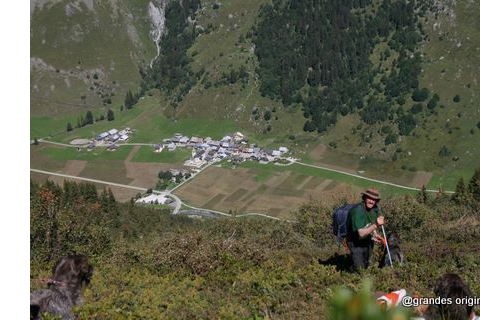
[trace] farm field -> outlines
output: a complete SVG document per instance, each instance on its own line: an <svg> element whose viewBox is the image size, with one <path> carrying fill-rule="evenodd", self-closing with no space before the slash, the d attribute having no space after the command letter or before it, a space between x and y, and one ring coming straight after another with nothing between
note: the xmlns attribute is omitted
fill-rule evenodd
<svg viewBox="0 0 480 320"><path fill-rule="evenodd" d="M359 155L351 154L338 150L330 148L322 144L318 145L300 156L303 163L313 164L347 172L354 174L361 172L362 176L412 187L420 188L424 185L437 189L437 185L431 183L432 173L419 170L415 171L403 170L397 165L390 161L375 159L368 156L361 158ZM455 188L456 179L454 185L447 189L452 190Z"/></svg>
<svg viewBox="0 0 480 320"><path fill-rule="evenodd" d="M175 194L188 204L198 207L226 212L236 212L240 214L250 212L262 213L282 218L290 218L293 212L299 208L302 204L312 199L325 201L330 204L344 200L335 196L341 192L349 194L348 201L356 201L361 190L368 186L376 186L383 195L394 193L405 194L409 191L381 185L323 170L295 165L287 167L283 167L272 165L264 165L253 162L246 162L236 168L229 168L213 166L208 168L191 181L176 190Z"/></svg>
<svg viewBox="0 0 480 320"><path fill-rule="evenodd" d="M180 164L190 158L191 152L191 148L178 148L173 151L163 150L162 152L158 153L153 152L153 148L148 146L141 146L132 159L133 162L149 162L175 164Z"/></svg>
<svg viewBox="0 0 480 320"><path fill-rule="evenodd" d="M165 162L159 162L158 159L153 159L152 162L134 162L135 156L143 149L137 146L124 146L113 152L105 149L107 148L99 148L89 152L84 150L78 151L74 148L43 144L36 146L31 146L30 153L30 168L76 176L135 186L145 188L154 187L158 180L157 176L159 171L166 171L172 169L184 169L183 165L183 160L186 150L175 155L174 153L168 154L168 151L163 151ZM130 192L131 190L116 187L111 189L117 197L122 201L129 200L132 194L134 195L139 191ZM48 176L43 174L31 173L31 179L42 183ZM51 176L51 180L59 183L63 183L63 178ZM151 153L155 155L161 155L153 153L152 147L145 147L145 154ZM176 157L182 158L178 162Z"/></svg>

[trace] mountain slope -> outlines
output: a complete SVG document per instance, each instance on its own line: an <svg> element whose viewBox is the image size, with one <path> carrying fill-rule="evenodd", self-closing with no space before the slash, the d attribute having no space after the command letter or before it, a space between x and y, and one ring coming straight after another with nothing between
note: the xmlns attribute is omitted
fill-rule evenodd
<svg viewBox="0 0 480 320"><path fill-rule="evenodd" d="M189 39L181 49L181 59L173 62L176 67L172 68L159 57L153 70L148 67L158 51L150 36L153 25L148 13L151 2L112 1L89 7L89 2L59 1L32 12L32 64L42 67L32 67L32 115L78 114L89 108L104 110L108 107L120 109L127 90L157 96L157 88L161 90L158 114L174 119L211 119L227 121L250 136L252 141L268 146L286 145L297 151L305 161L335 164L365 172L369 176L398 176L421 170L427 171L426 176L434 175L429 186L452 189L460 176L469 176L477 165L480 150L476 143L479 133L480 109L477 101L480 53L477 45L480 41L478 4L470 1L448 1L410 2L398 1L344 1L354 6L349 12L360 22L378 24L379 38L369 45L367 68L362 71L371 83L365 87L361 79L348 82L353 87L337 86L325 76L325 70L312 64L306 77L286 73L284 85L294 84L293 90L276 96L265 90L267 82L261 60L268 54L284 56L286 61L296 61L296 56L288 56L298 43L277 46L287 23L301 27L301 16L287 15L286 20L265 20L265 12L271 5L269 1L201 1L197 11L195 1L184 2L187 15L171 14L173 7L182 8L173 1L163 7L157 3L157 8L165 8L166 19L164 36L160 42L161 54L175 56L175 45L167 41L173 31ZM416 77L399 95L394 89L406 83L402 77L402 63L408 67L414 61ZM66 23L49 27L63 32L46 33L47 17L60 16ZM279 29L265 38L272 41L270 46L259 47L258 39L262 29ZM410 8L410 18L400 15L396 17L389 8ZM418 38L412 47L409 33L405 33L406 27L415 29ZM303 43L312 50L320 50L322 43L317 47L312 41ZM342 60L349 55L334 61L358 64L364 60ZM381 21L394 24L382 30L375 15ZM315 154L318 144L325 146L320 157ZM167 26L175 18L178 30ZM140 41L131 40L133 27ZM311 91L320 80L319 93ZM113 5L122 13L114 17ZM156 81L168 77L169 85ZM347 17L348 13L334 7L343 14L339 17ZM76 12L71 17L66 14L68 10ZM62 56L55 55L56 49L63 52ZM276 2L291 5L291 1ZM406 49L397 46L402 42ZM92 79L96 72L98 79Z"/></svg>
<svg viewBox="0 0 480 320"><path fill-rule="evenodd" d="M52 116L89 109L95 109L122 103L127 89L138 87L140 79L139 67L146 65L155 55L157 50L150 33L155 28L154 21L149 13L149 8L163 6L163 0L155 4L144 1L129 2L125 1L58 1L42 3L35 2L31 16L31 112L35 115L48 115Z"/></svg>

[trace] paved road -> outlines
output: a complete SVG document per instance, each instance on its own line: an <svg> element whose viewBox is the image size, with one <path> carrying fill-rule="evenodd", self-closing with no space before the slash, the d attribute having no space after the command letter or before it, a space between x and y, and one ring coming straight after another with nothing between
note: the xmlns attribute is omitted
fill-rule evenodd
<svg viewBox="0 0 480 320"><path fill-rule="evenodd" d="M422 189L411 187L405 186L380 180L370 178L350 173L325 167L303 163L299 161L295 161L294 163L301 165L315 168L330 171L339 173L370 181L382 184L389 185L396 187L414 191L419 191ZM440 191L438 190L432 189L428 189L425 191L436 193ZM451 194L456 193L453 191L443 191L443 192Z"/></svg>
<svg viewBox="0 0 480 320"><path fill-rule="evenodd" d="M120 187L138 190L141 191L147 191L147 188L139 187L128 185L110 182L102 180L81 177L69 175L58 173L35 169L30 168L30 171L43 174L57 176L67 178L80 180L103 184ZM182 206L183 205L189 208L201 211L212 212L225 216L232 217L232 215L224 212L201 208L194 207L186 204L177 196L171 193L171 190L164 191L154 190L153 189L153 193L158 194L164 195L172 198L175 202L175 206L173 214L177 214ZM264 214L260 213L247 213L245 214L237 215L237 217L255 216L259 216L271 219L278 220L282 220L282 219ZM283 220L288 222L292 222L294 221L288 220Z"/></svg>
<svg viewBox="0 0 480 320"><path fill-rule="evenodd" d="M354 177L361 179L378 183L383 184L414 191L420 191L421 189L413 187L410 187L389 182L375 179L366 177L359 175L339 170L329 168L321 166L309 164L298 161L292 161L287 164L275 164L281 166L289 166L295 164L297 164L314 168L325 170L342 174ZM39 142L52 144L69 147L78 147L78 146L39 139ZM116 146L129 145L134 145L147 146L151 146L154 144L138 143L126 143L124 144L119 144ZM195 176L192 175L192 177L186 180L172 189L172 191L178 188L186 182ZM425 191L432 193L436 193L440 190L433 189L428 189ZM449 194L453 194L456 192L447 190L442 192ZM213 163L210 163L202 169L199 173L205 169Z"/></svg>
<svg viewBox="0 0 480 320"><path fill-rule="evenodd" d="M128 185L111 182L95 179L88 178L69 175L58 173L41 170L31 168L30 171L43 174L56 176L73 179L81 180L86 181L103 184L120 187L132 189L142 191L147 191L147 188L139 187Z"/></svg>
<svg viewBox="0 0 480 320"><path fill-rule="evenodd" d="M296 222L295 221L286 219L282 219L277 217L271 216L265 214L259 213L248 213L244 214L237 214L236 217L257 216L280 221L292 222ZM230 217L234 217L232 216L234 215L223 212L215 210L202 208L191 206L183 202L183 206L184 206L188 208L201 211L210 212L216 213L220 215Z"/></svg>
<svg viewBox="0 0 480 320"><path fill-rule="evenodd" d="M38 139L39 142L44 143L57 145L67 147L75 147L73 148L82 147L86 145L75 145L62 143L46 140L42 139ZM149 143L123 143L119 144L117 144L115 145L119 147L124 146L152 146L155 144ZM106 147L109 145L98 145L98 147Z"/></svg>

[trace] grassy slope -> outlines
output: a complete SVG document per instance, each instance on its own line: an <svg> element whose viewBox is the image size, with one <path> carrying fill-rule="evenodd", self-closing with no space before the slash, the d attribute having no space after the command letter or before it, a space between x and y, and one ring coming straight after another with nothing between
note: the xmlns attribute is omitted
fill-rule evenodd
<svg viewBox="0 0 480 320"><path fill-rule="evenodd" d="M480 58L480 13L477 3L465 1L458 1L456 6L450 8L454 16L439 14L437 19L431 17L426 29L430 39L424 46L425 58L424 71L421 81L421 85L438 92L441 98L440 103L446 107L438 109L438 121L432 124L428 124L425 129L419 130L420 139L413 139L409 140L412 150L419 152L423 150L425 156L415 159L416 165L421 163L436 174L429 185L434 186L442 185L447 188L453 188L458 178L462 176L466 179L470 177L479 165L480 149L479 142L480 132L476 126L480 119L480 105L478 100L480 90L479 83L480 75L478 70ZM451 156L443 158L437 156L440 149L445 144L452 152ZM462 99L457 103L453 102L453 97L458 94ZM459 161L452 161L452 156L459 156ZM452 129L450 134L446 126L448 122ZM473 135L469 132L473 128Z"/></svg>
<svg viewBox="0 0 480 320"><path fill-rule="evenodd" d="M427 187L434 188L442 187L449 190L453 190L457 181L461 176L468 179L479 165L480 148L478 146L478 136L480 132L475 126L480 119L480 106L477 100L479 91L478 82L480 78L478 71L480 33L478 26L480 19L480 12L477 4L466 1L459 1L453 7L450 3L446 12L439 11L437 17L433 14L423 21L423 27L429 39L421 44L421 51L424 56L423 70L420 80L420 87L428 87L431 92L430 97L435 93L440 94L440 100L435 110L438 114L433 116L427 111L417 115L418 125L411 137L403 137L399 143L386 146L384 151L380 151L386 135L379 132L383 124L367 126L359 120L358 116L351 115L339 119L335 127L330 129L328 133L317 139L326 146L331 142L336 142L341 152L328 148L322 162L332 164L351 163L353 168L364 169L369 176L379 175L387 177L410 176L410 171L425 170L434 174ZM379 53L386 46L383 42L372 53L371 60L374 65L380 64ZM370 163L364 161L363 166L359 159L361 155L370 155L378 159ZM444 145L452 152L449 157L439 157L439 151ZM370 135L370 146L364 146L360 135L363 132ZM396 56L392 55L387 61L382 62L382 68L386 68L388 74L388 66ZM399 161L392 162L390 157L400 148ZM409 109L415 102L408 98L404 108ZM453 97L457 94L461 96L461 101L457 103L453 102ZM451 160L458 155L459 161ZM426 111L427 100L423 104ZM448 131L447 123L452 128Z"/></svg>
<svg viewBox="0 0 480 320"><path fill-rule="evenodd" d="M386 195L401 194L410 194L413 192L405 189L404 189L372 182L358 178L326 170L298 165L287 166L287 167L271 165L272 164L265 165L254 162L244 162L241 167L258 169L258 174L257 178L261 181L266 180L270 176L276 172L290 171L295 175L299 175L319 177L325 179L330 179L336 181L342 182L364 188L371 187L375 187L379 189L379 191Z"/></svg>
<svg viewBox="0 0 480 320"><path fill-rule="evenodd" d="M53 117L69 114L76 115L85 110L104 110L99 92L100 88L116 95L112 96L113 105L122 104L127 88L136 89L139 83L138 64L143 60L154 56L156 49L152 41L148 39L149 22L145 17L148 2L142 1L128 7L124 2L117 2L113 8L109 2L96 3L92 12L81 3L80 8L70 15L66 15L66 0L42 10L36 10L31 17L31 57L40 57L50 68L31 68L31 113L37 115L49 115ZM136 30L136 36L128 37L127 25ZM79 98L83 95L87 96L84 102ZM99 79L92 79L96 72Z"/></svg>
<svg viewBox="0 0 480 320"><path fill-rule="evenodd" d="M203 5L204 8L198 16L199 24L206 28L209 24L213 24L213 31L207 34L205 33L198 37L189 52L193 57L192 67L196 71L203 67L205 68L205 77L214 83L220 79L223 72L228 73L232 70L238 70L241 65L245 66L249 76L248 84L243 88L240 82L233 84L217 87L213 86L207 89L200 83L195 86L180 105L177 113L177 117L213 118L230 121L234 121L235 125L248 134L252 141L268 145L274 145L283 144L288 134L301 132L303 120L299 109L287 109L282 107L280 103L261 96L259 92L259 81L254 71L258 64L253 49L253 44L248 38L242 43L238 42L241 36L245 37L255 22L260 6L269 1L249 1L223 1L219 9L212 9L213 1L205 1ZM272 114L272 119L268 122L263 119L263 112L274 108L278 111ZM259 107L261 114L260 119L255 121L251 113L255 106ZM271 131L267 134L262 132L270 123Z"/></svg>

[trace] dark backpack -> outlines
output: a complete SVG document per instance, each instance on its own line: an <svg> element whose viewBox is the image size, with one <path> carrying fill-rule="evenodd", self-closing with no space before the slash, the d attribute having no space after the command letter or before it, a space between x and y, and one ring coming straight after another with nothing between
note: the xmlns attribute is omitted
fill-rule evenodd
<svg viewBox="0 0 480 320"><path fill-rule="evenodd" d="M337 243L341 244L343 240L346 236L348 231L347 228L347 224L348 220L349 212L352 208L359 204L346 204L336 209L333 213L333 224L332 222L333 229L333 233L336 237Z"/></svg>

